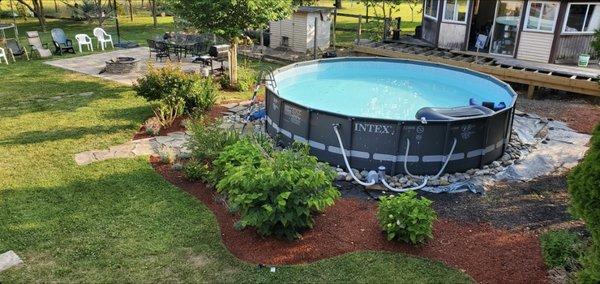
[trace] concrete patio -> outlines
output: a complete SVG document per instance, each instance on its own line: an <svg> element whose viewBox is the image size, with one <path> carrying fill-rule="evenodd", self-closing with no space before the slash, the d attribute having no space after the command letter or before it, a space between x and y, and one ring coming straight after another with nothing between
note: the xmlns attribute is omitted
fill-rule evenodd
<svg viewBox="0 0 600 284"><path fill-rule="evenodd" d="M46 61L45 64L97 77L117 82L123 84L132 85L137 79L146 73L148 63L153 63L155 67L161 67L165 65L168 59L162 61L156 61L154 57L150 58L149 50L146 46L130 49L117 49L113 51L102 53L56 60ZM128 74L115 74L99 73L106 67L106 62L117 57L132 57L140 60L136 69ZM179 64L184 71L189 72L199 72L204 66L199 63L192 63L194 57L189 55L181 59L181 62L177 62L176 56L172 54L171 58L175 64ZM214 61L213 64L215 70L221 67L220 62ZM225 61L224 65L227 69L227 64Z"/></svg>

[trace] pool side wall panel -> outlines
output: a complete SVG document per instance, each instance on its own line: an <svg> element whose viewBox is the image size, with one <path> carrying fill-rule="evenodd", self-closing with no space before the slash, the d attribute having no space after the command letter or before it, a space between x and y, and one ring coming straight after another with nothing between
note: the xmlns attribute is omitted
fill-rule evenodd
<svg viewBox="0 0 600 284"><path fill-rule="evenodd" d="M409 172L420 175L434 175L440 170L456 138L457 142L445 172L463 172L472 168L480 168L498 159L504 154L505 146L510 134L513 113L512 108L497 113L491 116L451 121L436 121L423 124L418 121L398 121L358 118L355 118L309 109L283 99L267 89L266 97L267 121L267 133L278 140L284 146L289 146L295 141L309 144L311 153L321 160L335 166L345 167L337 139L333 129L334 124L339 125L340 134L352 167L361 170L374 170L384 165L388 174L406 174L404 167L404 160ZM408 155L405 154L409 142L410 144Z"/></svg>

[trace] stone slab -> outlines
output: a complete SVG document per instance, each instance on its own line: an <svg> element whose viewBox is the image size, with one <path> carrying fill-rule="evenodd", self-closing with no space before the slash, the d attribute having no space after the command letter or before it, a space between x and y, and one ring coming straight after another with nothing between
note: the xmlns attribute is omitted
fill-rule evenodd
<svg viewBox="0 0 600 284"><path fill-rule="evenodd" d="M21 259L14 251L10 250L2 254L0 254L0 272L2 272L11 268L22 266L23 262Z"/></svg>

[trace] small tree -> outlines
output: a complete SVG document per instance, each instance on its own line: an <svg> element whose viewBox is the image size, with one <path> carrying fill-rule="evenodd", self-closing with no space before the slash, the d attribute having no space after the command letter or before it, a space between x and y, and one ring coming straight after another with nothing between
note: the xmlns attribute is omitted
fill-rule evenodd
<svg viewBox="0 0 600 284"><path fill-rule="evenodd" d="M271 21L283 19L291 14L292 10L292 0L246 0L242 1L238 0L171 0L171 4L176 14L196 28L202 31L207 31L227 38L231 41L230 56L230 83L233 85L237 84L237 47L240 37L245 30L250 29L257 29L264 28Z"/></svg>

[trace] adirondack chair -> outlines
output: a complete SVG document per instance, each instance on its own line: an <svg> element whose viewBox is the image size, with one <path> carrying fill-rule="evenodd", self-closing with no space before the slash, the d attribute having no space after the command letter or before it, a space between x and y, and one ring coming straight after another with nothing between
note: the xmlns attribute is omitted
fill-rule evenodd
<svg viewBox="0 0 600 284"><path fill-rule="evenodd" d="M8 64L8 62L5 50L3 50L5 49L0 47L0 62L1 64L3 58L7 66Z"/></svg>
<svg viewBox="0 0 600 284"><path fill-rule="evenodd" d="M33 54L37 54L40 58L47 58L52 56L52 52L48 49L48 44L46 43L42 43L38 33L37 31L28 31L26 33L27 35L27 39L31 49L31 53Z"/></svg>
<svg viewBox="0 0 600 284"><path fill-rule="evenodd" d="M98 47L102 49L103 51L106 47L109 42L114 50L114 45L113 43L112 36L106 33L107 32L103 29L98 27L93 30L93 35L97 38L98 42Z"/></svg>
<svg viewBox="0 0 600 284"><path fill-rule="evenodd" d="M13 62L16 62L15 57L15 56L22 57L24 56L27 60L29 60L29 56L26 49L15 39L7 39L5 43L5 45L11 55Z"/></svg>
<svg viewBox="0 0 600 284"><path fill-rule="evenodd" d="M75 54L75 50L74 48L71 40L67 38L65 33L62 29L58 28L53 28L51 32L52 37L55 48L55 53L61 55L65 52Z"/></svg>

